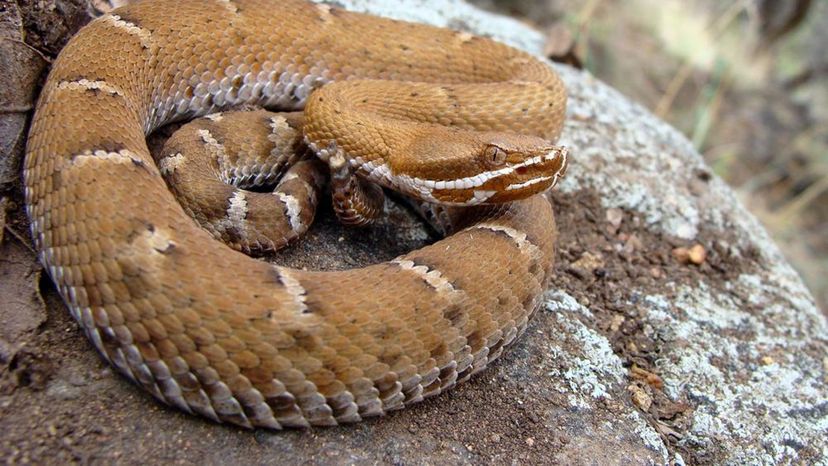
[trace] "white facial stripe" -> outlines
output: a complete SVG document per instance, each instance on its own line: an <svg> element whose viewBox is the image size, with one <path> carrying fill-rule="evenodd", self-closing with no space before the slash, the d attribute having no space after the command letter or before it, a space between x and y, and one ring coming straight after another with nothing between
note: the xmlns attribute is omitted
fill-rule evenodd
<svg viewBox="0 0 828 466"><path fill-rule="evenodd" d="M473 193L473 197L466 203L469 205L476 205L484 202L493 196L497 192L492 190L475 190Z"/></svg>
<svg viewBox="0 0 828 466"><path fill-rule="evenodd" d="M393 174L387 164L382 161L367 161L361 157L349 158L348 163L365 178L382 185L419 198L423 201L448 205L470 206L483 203L495 195L497 191L483 190L475 190L471 198L466 201L458 202L447 202L436 198L433 194L434 190L471 189L480 186L487 181L513 172L517 169L533 165L559 157L563 158L562 168L550 176L536 178L525 182L510 185L507 189L513 190L543 182L553 178L552 186L558 179L566 165L567 149L560 147L556 147L545 155L531 158L517 165L482 173L475 176L451 180L431 180L414 177L403 174ZM321 150L314 144L306 140L310 147L324 160L330 157L330 150Z"/></svg>
<svg viewBox="0 0 828 466"><path fill-rule="evenodd" d="M565 172L567 167L568 161L568 149L565 147L561 147L560 154L562 158L561 168L554 174L554 178L550 186L550 187L554 187L557 183L559 179Z"/></svg>
<svg viewBox="0 0 828 466"><path fill-rule="evenodd" d="M360 158L353 159L351 163L363 172L365 176L379 183L394 187L407 188L420 193L427 193L429 198L434 190L451 190L476 188L493 179L510 174L519 169L532 166L555 158L565 154L560 148L556 148L543 156L537 156L526 160L519 164L499 169L481 173L471 177L467 177L451 180L436 180L426 179L400 174L394 176L386 164L377 164L373 162L367 162ZM543 181L544 179L529 180L526 185Z"/></svg>
<svg viewBox="0 0 828 466"><path fill-rule="evenodd" d="M556 148L546 154L528 159L518 164L491 171L481 173L474 176L450 180L434 180L414 178L414 181L434 189L468 189L481 186L489 180L513 173L518 169L535 165L558 157L560 153L560 149Z"/></svg>
<svg viewBox="0 0 828 466"><path fill-rule="evenodd" d="M549 176L536 178L525 182L513 184L509 185L505 190L516 190L524 188L528 186L549 180L557 176L558 175Z"/></svg>
<svg viewBox="0 0 828 466"><path fill-rule="evenodd" d="M416 196L425 201L432 202L440 202L432 195L433 189L415 182L416 178L411 177L403 174L394 175L385 163L376 163L372 161L368 162L359 157L350 160L351 165L364 176L372 181L390 188L395 189L407 194Z"/></svg>

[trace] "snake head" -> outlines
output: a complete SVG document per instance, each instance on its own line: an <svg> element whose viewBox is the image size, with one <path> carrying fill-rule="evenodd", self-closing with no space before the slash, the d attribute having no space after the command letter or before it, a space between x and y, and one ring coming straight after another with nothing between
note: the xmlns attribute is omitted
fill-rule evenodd
<svg viewBox="0 0 828 466"><path fill-rule="evenodd" d="M420 176L406 177L408 186L406 192L427 201L459 206L510 202L522 199L550 189L565 172L567 165L567 149L538 137L497 132L493 133L476 133L471 141L456 137L450 148L428 148L440 155L433 157L420 157L421 164L416 169Z"/></svg>

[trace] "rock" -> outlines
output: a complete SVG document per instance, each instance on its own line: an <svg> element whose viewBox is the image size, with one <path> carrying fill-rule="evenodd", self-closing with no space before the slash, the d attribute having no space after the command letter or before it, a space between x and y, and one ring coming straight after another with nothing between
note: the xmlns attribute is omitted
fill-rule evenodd
<svg viewBox="0 0 828 466"><path fill-rule="evenodd" d="M98 459L131 463L174 460L217 463L259 463L268 462L452 464L517 462L581 464L812 463L828 461L827 323L802 283L759 224L736 199L732 191L710 171L685 137L638 105L583 72L556 65L570 89L569 119L561 142L571 148L573 163L565 180L553 196L561 232L557 272L545 306L516 345L500 361L462 386L410 409L356 425L307 431L251 432L222 427L163 407L120 377L108 372L49 286L44 292L49 317L26 346L34 354L52 359L53 371L46 390L1 390L0 457L58 461ZM305 241L278 257L294 266L342 268L383 260L426 241L429 235L403 210L396 211L394 220L362 235L344 231L333 222L328 208ZM338 0L345 7L448 26L488 35L540 55L545 37L519 23L476 10L458 0ZM707 257L692 266L674 258L673 249L698 244ZM90 387L73 385L72 378L89 372L102 374ZM583 257L601 258L581 265L585 273L569 274ZM71 398L49 396L73 386ZM385 241L377 252L373 240Z"/></svg>
<svg viewBox="0 0 828 466"><path fill-rule="evenodd" d="M20 155L22 155L26 133L27 115L33 107L37 81L46 64L44 59L23 41L23 20L16 4L12 3L0 9L0 67L3 71L0 75L0 190L6 191L11 183L19 178ZM0 217L5 216L5 208L0 213Z"/></svg>

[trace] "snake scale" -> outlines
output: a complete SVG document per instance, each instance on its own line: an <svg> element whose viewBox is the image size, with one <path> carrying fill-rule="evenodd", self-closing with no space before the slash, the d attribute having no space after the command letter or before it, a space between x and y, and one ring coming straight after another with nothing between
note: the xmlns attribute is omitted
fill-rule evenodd
<svg viewBox="0 0 828 466"><path fill-rule="evenodd" d="M566 168L566 150L551 145L561 130L567 96L558 77L546 64L510 47L465 33L389 20L295 0L146 0L111 12L84 27L60 53L45 84L31 125L24 170L26 205L38 254L70 311L102 355L120 371L166 404L221 422L276 428L343 424L398 409L444 391L488 365L525 329L550 278L556 233L550 204L540 193L551 187ZM165 183L162 172L174 172L184 155L174 153L157 165L147 147L145 136L166 123L209 114L242 104L305 112L301 138L330 168L340 216L365 213L358 188L368 180L428 203L476 208L454 208L453 232L440 241L387 262L345 271L300 271L257 260L218 242L189 216ZM244 223L250 211L243 190L231 186L218 196L230 220ZM294 225L304 222L292 209L295 190L271 194L272 208ZM224 142L201 129L202 140L217 147ZM280 116L270 124L285 130Z"/></svg>

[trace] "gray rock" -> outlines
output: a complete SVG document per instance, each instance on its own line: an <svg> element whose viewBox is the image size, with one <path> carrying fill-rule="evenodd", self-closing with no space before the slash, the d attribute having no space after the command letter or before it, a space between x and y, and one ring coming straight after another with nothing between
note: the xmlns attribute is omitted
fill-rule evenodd
<svg viewBox="0 0 828 466"><path fill-rule="evenodd" d="M0 189L4 190L15 180L19 178L18 168L26 134L27 113L33 106L33 99L38 77L46 65L45 61L23 41L22 26L23 22L17 5L13 3L0 9L0 69L4 70L0 75ZM0 212L0 217L4 216L4 212Z"/></svg>

